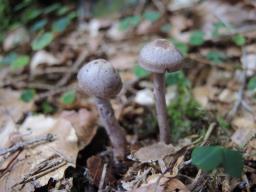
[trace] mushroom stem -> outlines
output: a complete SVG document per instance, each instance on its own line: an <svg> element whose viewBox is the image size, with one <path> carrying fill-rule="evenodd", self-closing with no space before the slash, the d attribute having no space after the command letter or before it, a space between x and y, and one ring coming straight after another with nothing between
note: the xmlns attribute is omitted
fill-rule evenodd
<svg viewBox="0 0 256 192"><path fill-rule="evenodd" d="M167 116L167 107L165 99L165 84L164 73L153 73L154 91L155 98L156 102L156 109L158 122L159 128L160 141L165 143L168 144L170 143L170 129Z"/></svg>
<svg viewBox="0 0 256 192"><path fill-rule="evenodd" d="M119 125L114 115L114 112L110 102L107 99L96 97L95 101L96 101L97 108L100 114L101 119L109 137L112 145L113 146L113 150L114 156L118 159L124 159L126 150L126 142L125 135L123 131Z"/></svg>

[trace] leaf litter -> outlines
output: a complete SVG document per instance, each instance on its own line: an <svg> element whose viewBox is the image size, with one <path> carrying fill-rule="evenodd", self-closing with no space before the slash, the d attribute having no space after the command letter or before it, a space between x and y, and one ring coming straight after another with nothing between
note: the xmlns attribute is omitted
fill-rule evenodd
<svg viewBox="0 0 256 192"><path fill-rule="evenodd" d="M88 21L79 21L79 28L76 21L69 22L53 32L38 33L29 31L29 25L8 32L0 53L1 67L0 112L1 168L0 186L6 191L32 191L36 189L65 190L90 191L160 191L254 191L256 182L255 133L256 126L255 115L256 106L255 93L255 43L253 39L255 35L255 3L248 1L217 1L154 1L147 3L140 2L136 8L125 7L127 11L103 19L91 17ZM122 93L112 102L119 122L126 131L126 135L129 145L128 159L119 165L114 165L109 142L98 119L95 107L90 97L83 95L76 85L76 74L82 64L96 58L109 59L120 72L124 84ZM141 47L147 42L158 37L166 38L173 42L185 56L186 67L183 71L184 78L178 75L167 79L167 99L170 122L175 136L172 145L157 143L157 128L152 91L151 75L137 68L137 55ZM244 162L242 178L229 177L222 167L209 172L197 168L193 163L192 150L200 146L221 146L242 151ZM30 99L22 102L21 95L26 89L34 90ZM16 58L24 55L28 56L26 65ZM67 96L64 103L61 97L71 90L73 94ZM16 68L8 68L11 63L21 64ZM54 17L49 21L54 23Z"/></svg>

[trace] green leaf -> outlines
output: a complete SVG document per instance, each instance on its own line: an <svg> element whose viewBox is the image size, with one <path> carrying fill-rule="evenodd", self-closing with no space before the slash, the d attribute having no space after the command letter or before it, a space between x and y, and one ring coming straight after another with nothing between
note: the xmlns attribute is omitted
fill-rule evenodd
<svg viewBox="0 0 256 192"><path fill-rule="evenodd" d="M161 32L165 33L169 33L171 30L171 25L167 23L167 24L162 25L160 29Z"/></svg>
<svg viewBox="0 0 256 192"><path fill-rule="evenodd" d="M238 34L236 35L232 38L232 40L237 46L243 46L246 42L246 40L244 36L240 34Z"/></svg>
<svg viewBox="0 0 256 192"><path fill-rule="evenodd" d="M103 17L109 15L110 15L119 11L125 6L126 2L126 0L111 0L111 4L109 1L110 0L99 0L101 1L96 1L92 9L93 16L96 17Z"/></svg>
<svg viewBox="0 0 256 192"><path fill-rule="evenodd" d="M189 41L191 45L198 46L203 44L204 42L204 32L200 31L195 31L191 33Z"/></svg>
<svg viewBox="0 0 256 192"><path fill-rule="evenodd" d="M180 42L176 41L178 42L174 42L175 47L180 51L183 56L186 56L189 50L188 46L184 43Z"/></svg>
<svg viewBox="0 0 256 192"><path fill-rule="evenodd" d="M35 38L32 43L32 48L34 51L39 50L44 48L50 44L54 38L53 34L49 32L45 33Z"/></svg>
<svg viewBox="0 0 256 192"><path fill-rule="evenodd" d="M71 8L67 6L63 6L57 11L57 15L60 16L61 16L67 13L70 9Z"/></svg>
<svg viewBox="0 0 256 192"><path fill-rule="evenodd" d="M61 7L61 4L57 3L55 3L45 8L43 12L45 13L43 14L48 14L54 11L55 11Z"/></svg>
<svg viewBox="0 0 256 192"><path fill-rule="evenodd" d="M27 90L23 90L21 94L20 99L25 102L29 102L32 101L33 97L36 95L36 91L33 89L25 89Z"/></svg>
<svg viewBox="0 0 256 192"><path fill-rule="evenodd" d="M233 177L241 177L242 172L243 170L243 166L244 164L242 154L238 151L227 149L220 146L205 146L203 147L197 147L193 150L192 155L192 164L196 165L199 168L205 171L210 171L220 166L223 166L225 173L226 173Z"/></svg>
<svg viewBox="0 0 256 192"><path fill-rule="evenodd" d="M55 110L53 106L47 101L44 101L41 106L43 113L46 114L53 113Z"/></svg>
<svg viewBox="0 0 256 192"><path fill-rule="evenodd" d="M121 20L120 19L119 25L119 29L123 31L125 31L131 28L135 27L140 23L141 19L141 17L139 16L130 16L125 18Z"/></svg>
<svg viewBox="0 0 256 192"><path fill-rule="evenodd" d="M22 69L23 68L27 65L29 64L29 60L30 60L29 56L25 55L21 55L19 56L12 62L11 63L11 68L14 70Z"/></svg>
<svg viewBox="0 0 256 192"><path fill-rule="evenodd" d="M196 165L199 168L205 171L210 171L218 167L222 162L222 147L216 146L204 146L202 147L197 147L193 150L192 155L192 164Z"/></svg>
<svg viewBox="0 0 256 192"><path fill-rule="evenodd" d="M64 104L69 105L73 103L74 103L74 102L76 98L76 92L72 90L73 91L68 91L63 94L60 99L62 100L60 101Z"/></svg>
<svg viewBox="0 0 256 192"><path fill-rule="evenodd" d="M249 81L247 86L249 91L250 89L251 91L256 90L256 77L252 77Z"/></svg>
<svg viewBox="0 0 256 192"><path fill-rule="evenodd" d="M137 64L134 68L134 71L133 69L135 76L136 74L136 77L140 78L144 78L150 75L150 72L147 71L138 65Z"/></svg>
<svg viewBox="0 0 256 192"><path fill-rule="evenodd" d="M183 72L182 71L179 71L171 73L167 73L166 72L165 77L166 86L172 86L170 85L180 84L185 85L187 82L186 83L187 79L185 77Z"/></svg>
<svg viewBox="0 0 256 192"><path fill-rule="evenodd" d="M31 7L27 9L23 12L22 17L22 21L26 23L33 20L39 16L42 12L39 8L35 7Z"/></svg>
<svg viewBox="0 0 256 192"><path fill-rule="evenodd" d="M22 1L16 5L14 6L14 10L15 12L20 10L28 6L29 6L29 3L30 5L33 0L24 0Z"/></svg>
<svg viewBox="0 0 256 192"><path fill-rule="evenodd" d="M18 56L17 53L13 52L12 52L8 54L1 59L0 62L1 65L9 65L15 61Z"/></svg>
<svg viewBox="0 0 256 192"><path fill-rule="evenodd" d="M43 29L46 25L48 21L46 20L48 19L43 19L41 20L40 20L34 23L31 27L31 31L33 32Z"/></svg>
<svg viewBox="0 0 256 192"><path fill-rule="evenodd" d="M213 28L212 36L216 38L217 37L220 35L219 32L221 29L225 28L225 27L224 23L220 22L216 22L218 23L214 23Z"/></svg>
<svg viewBox="0 0 256 192"><path fill-rule="evenodd" d="M242 174L243 168L244 163L243 160L242 154L238 151L236 151L228 149L223 149L223 163L224 171L231 176L234 177L240 178Z"/></svg>
<svg viewBox="0 0 256 192"><path fill-rule="evenodd" d="M153 22L157 21L161 16L160 12L156 11L145 11L143 15L143 18L146 20Z"/></svg>
<svg viewBox="0 0 256 192"><path fill-rule="evenodd" d="M78 15L76 11L73 11L71 12L66 16L71 20L77 17Z"/></svg>
<svg viewBox="0 0 256 192"><path fill-rule="evenodd" d="M70 21L69 17L64 17L56 21L52 24L52 30L55 32L62 32L69 26L70 22Z"/></svg>
<svg viewBox="0 0 256 192"><path fill-rule="evenodd" d="M221 128L225 129L229 129L230 128L230 124L222 117L217 117L217 120Z"/></svg>
<svg viewBox="0 0 256 192"><path fill-rule="evenodd" d="M207 59L212 62L216 64L219 64L223 62L223 60L227 59L226 58L226 55L222 52L214 50L210 51L207 53Z"/></svg>

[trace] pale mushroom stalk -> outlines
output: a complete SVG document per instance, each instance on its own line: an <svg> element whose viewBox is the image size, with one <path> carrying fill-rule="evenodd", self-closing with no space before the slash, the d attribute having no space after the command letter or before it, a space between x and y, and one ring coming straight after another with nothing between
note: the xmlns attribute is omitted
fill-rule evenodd
<svg viewBox="0 0 256 192"><path fill-rule="evenodd" d="M95 101L103 124L106 131L109 137L113 148L113 152L116 160L120 160L124 159L126 150L126 143L125 134L118 123L115 117L113 109L110 102L110 99L115 97L120 91L122 87L122 82L120 77L118 73L109 62L103 59L98 59L90 62L83 66L80 70L77 77L80 88L87 94L95 97Z"/></svg>
<svg viewBox="0 0 256 192"><path fill-rule="evenodd" d="M156 105L156 110L158 122L159 129L159 133L160 141L161 141L168 144L169 142L170 144L170 129L168 119L167 111L167 107L165 97L165 81L164 74L160 73L153 73L154 92Z"/></svg>
<svg viewBox="0 0 256 192"><path fill-rule="evenodd" d="M168 40L164 39L158 39L146 44L141 50L139 56L139 62L140 66L149 71L153 73L154 92L155 96L157 117L159 127L160 137L160 141L169 144L171 136L170 133L170 129L168 121L167 110L165 98L165 81L164 76L165 72L173 72L178 70L182 68L182 62L181 62L183 58L181 54Z"/></svg>
<svg viewBox="0 0 256 192"><path fill-rule="evenodd" d="M108 134L113 147L113 153L118 157L123 157L125 153L125 149L126 143L125 136L123 131L119 125L114 115L114 112L110 102L106 99L96 97L95 100L98 111L99 111L102 122Z"/></svg>

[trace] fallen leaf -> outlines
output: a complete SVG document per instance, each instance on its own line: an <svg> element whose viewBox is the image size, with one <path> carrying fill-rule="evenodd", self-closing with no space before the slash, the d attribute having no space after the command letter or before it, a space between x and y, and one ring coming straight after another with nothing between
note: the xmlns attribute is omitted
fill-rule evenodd
<svg viewBox="0 0 256 192"><path fill-rule="evenodd" d="M245 70L246 70L246 75L250 77L254 75L255 73L256 75L256 54L249 54L241 57L241 61Z"/></svg>
<svg viewBox="0 0 256 192"><path fill-rule="evenodd" d="M92 181L95 186L99 186L99 185L101 178L104 165L104 163L103 159L99 156L91 156L87 161L87 167L89 171L89 173L93 181ZM115 178L113 176L112 169L111 171L110 165L107 165L106 175L105 178L104 183L110 185L114 183L115 183Z"/></svg>
<svg viewBox="0 0 256 192"><path fill-rule="evenodd" d="M232 122L232 124L233 126L238 128L232 136L231 138L234 143L241 147L243 147L255 136L256 132L256 125L254 122L254 120L247 117L236 117Z"/></svg>
<svg viewBox="0 0 256 192"><path fill-rule="evenodd" d="M80 143L79 144L79 148L81 149L88 145L91 141L95 135L97 131L97 120L98 120L96 110L90 111L86 109L81 109L77 112L73 111L63 111L60 116L69 121L70 121L75 130Z"/></svg>
<svg viewBox="0 0 256 192"><path fill-rule="evenodd" d="M126 39L128 34L128 31L122 31L119 29L119 25L120 24L117 23L113 24L107 32L107 34L106 34L108 38L112 39L110 40L118 41Z"/></svg>
<svg viewBox="0 0 256 192"><path fill-rule="evenodd" d="M122 53L115 54L112 58L111 56L110 61L115 68L122 70L129 69L133 68L137 60L137 55L134 53L124 52L120 52Z"/></svg>
<svg viewBox="0 0 256 192"><path fill-rule="evenodd" d="M207 108L207 107L209 100L209 95L210 89L206 86L202 86L198 87L195 87L193 90L193 95L195 99L203 108Z"/></svg>
<svg viewBox="0 0 256 192"><path fill-rule="evenodd" d="M173 145L169 144L170 145L167 145L163 143L157 143L152 145L144 147L140 149L136 152L134 154L135 159L137 159L141 162L143 163L148 162L156 161L164 159L167 156L176 152L176 150Z"/></svg>
<svg viewBox="0 0 256 192"><path fill-rule="evenodd" d="M59 59L50 53L44 50L39 50L41 51L36 52L33 56L31 60L30 67L31 74L32 73L34 73L40 65L41 65L45 64L49 66L56 65L60 64L61 63L60 59Z"/></svg>
<svg viewBox="0 0 256 192"><path fill-rule="evenodd" d="M26 103L22 101L21 102L20 95L21 93L17 91L15 91L8 89L0 89L0 127L3 127L2 124L3 123L7 120L11 119L15 122L16 122L22 118L24 114L30 111L32 111L34 105L33 102Z"/></svg>
<svg viewBox="0 0 256 192"><path fill-rule="evenodd" d="M30 38L29 37L28 31L25 28L21 27L22 28L18 28L11 32L6 36L4 41L3 44L3 49L6 51L8 51L16 47L16 46L23 45L29 43Z"/></svg>
<svg viewBox="0 0 256 192"><path fill-rule="evenodd" d="M168 192L178 191L181 192L188 192L190 191L180 180L176 178L173 178L169 180L165 185L165 191Z"/></svg>
<svg viewBox="0 0 256 192"><path fill-rule="evenodd" d="M154 105L154 96L152 91L148 89L142 89L144 90L140 90L136 92L135 101L137 103L144 106L150 106Z"/></svg>
<svg viewBox="0 0 256 192"><path fill-rule="evenodd" d="M28 141L34 138L51 134L55 137L54 141L31 146L22 150L16 159L13 164L0 180L0 184L4 191L34 191L34 186L33 182L35 178L38 185L42 186L47 184L50 178L57 180L61 179L64 175L64 172L69 165L70 164L74 166L78 152L77 139L74 129L69 121L61 118L56 118L46 117L42 115L28 117L20 127L19 131L24 141Z"/></svg>

